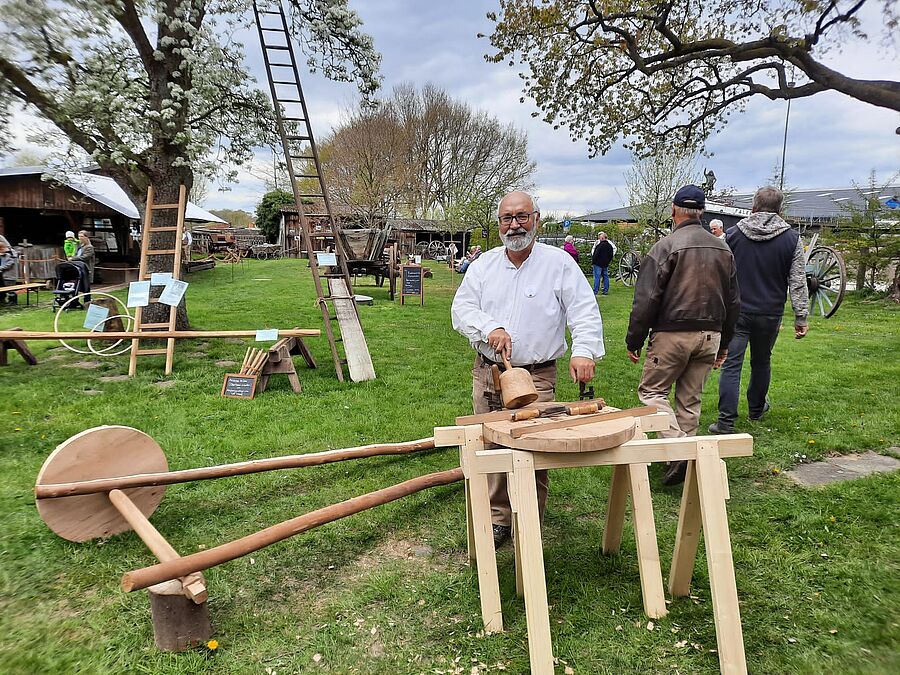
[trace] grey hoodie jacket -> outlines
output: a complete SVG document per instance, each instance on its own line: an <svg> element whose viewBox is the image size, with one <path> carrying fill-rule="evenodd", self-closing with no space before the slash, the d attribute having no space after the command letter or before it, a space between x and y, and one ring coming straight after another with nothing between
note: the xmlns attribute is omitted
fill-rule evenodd
<svg viewBox="0 0 900 675"><path fill-rule="evenodd" d="M806 326L809 304L805 268L805 257L802 242L797 231L775 213L757 212L739 222L729 230L726 239L734 254L742 303L741 312L753 314L782 314L786 292L789 295L797 326Z"/></svg>

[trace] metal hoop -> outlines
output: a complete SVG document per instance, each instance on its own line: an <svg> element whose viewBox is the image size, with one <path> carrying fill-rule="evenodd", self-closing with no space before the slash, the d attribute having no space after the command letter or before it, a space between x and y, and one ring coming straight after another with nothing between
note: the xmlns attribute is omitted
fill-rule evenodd
<svg viewBox="0 0 900 675"><path fill-rule="evenodd" d="M115 296L108 293L100 292L93 292L91 293L79 293L68 300L59 308L54 319L54 332L59 332L58 323L59 318L69 304L82 298L87 295L96 296L102 296L111 298L123 308L126 315L133 321L126 304L122 300ZM103 355L98 353L92 349L89 351L81 350L70 345L60 338L59 342L66 348L74 353L86 355L92 354ZM116 343L108 348L113 349L120 343Z"/></svg>

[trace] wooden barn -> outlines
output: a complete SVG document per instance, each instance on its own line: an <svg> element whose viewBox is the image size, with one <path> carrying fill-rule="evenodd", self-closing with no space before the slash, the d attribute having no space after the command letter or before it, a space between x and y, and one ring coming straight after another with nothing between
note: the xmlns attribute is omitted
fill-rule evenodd
<svg viewBox="0 0 900 675"><path fill-rule="evenodd" d="M56 264L64 258L62 245L67 231L88 230L97 255L97 283L116 283L136 278L136 270L140 254L140 220L142 215L114 180L89 170L59 179L48 179L46 167L16 167L0 169L0 233L21 252L27 250L30 279L54 278ZM189 203L186 216L188 220L222 222L219 218Z"/></svg>

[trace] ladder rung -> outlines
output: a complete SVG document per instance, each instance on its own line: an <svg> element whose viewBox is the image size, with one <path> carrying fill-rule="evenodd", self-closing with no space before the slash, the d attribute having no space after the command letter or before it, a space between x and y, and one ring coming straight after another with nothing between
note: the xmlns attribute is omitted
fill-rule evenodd
<svg viewBox="0 0 900 675"><path fill-rule="evenodd" d="M330 233L311 233L309 234L310 238L318 239L331 238L335 237L334 236L334 235Z"/></svg>
<svg viewBox="0 0 900 675"><path fill-rule="evenodd" d="M258 13L262 15L281 15L281 12L277 11L265 10L260 10Z"/></svg>
<svg viewBox="0 0 900 675"><path fill-rule="evenodd" d="M278 102L281 103L303 103L305 99L292 99L278 98Z"/></svg>
<svg viewBox="0 0 900 675"><path fill-rule="evenodd" d="M171 231L175 231L179 228L176 226L167 226L163 227L148 228L148 232L158 232Z"/></svg>
<svg viewBox="0 0 900 675"><path fill-rule="evenodd" d="M155 210L171 209L178 208L180 205L176 203L174 204L155 204L150 207Z"/></svg>
<svg viewBox="0 0 900 675"><path fill-rule="evenodd" d="M279 63L269 62L269 66L272 67L286 67L293 68L294 64L292 63Z"/></svg>
<svg viewBox="0 0 900 675"><path fill-rule="evenodd" d="M297 196L304 197L315 197L317 198L324 197L324 195L320 193L301 193Z"/></svg>
<svg viewBox="0 0 900 675"><path fill-rule="evenodd" d="M304 179L317 179L320 177L319 174L295 174L295 178Z"/></svg>
<svg viewBox="0 0 900 675"><path fill-rule="evenodd" d="M273 80L272 83L278 85L288 85L297 86L299 83L296 81L287 81Z"/></svg>
<svg viewBox="0 0 900 675"><path fill-rule="evenodd" d="M277 50L286 51L290 49L290 47L281 45L264 45L262 46L266 49Z"/></svg>
<svg viewBox="0 0 900 675"><path fill-rule="evenodd" d="M313 160L316 158L312 156L300 155L289 155L290 158L293 159Z"/></svg>
<svg viewBox="0 0 900 675"><path fill-rule="evenodd" d="M165 348L161 348L157 349L147 349L137 350L137 355L160 355L167 354L168 350Z"/></svg>
<svg viewBox="0 0 900 675"><path fill-rule="evenodd" d="M138 328L139 332L147 328L162 328L169 329L169 322L158 322L156 323L142 323Z"/></svg>
<svg viewBox="0 0 900 675"><path fill-rule="evenodd" d="M146 253L148 255L168 255L176 253L176 249L157 249L155 250L147 250Z"/></svg>
<svg viewBox="0 0 900 675"><path fill-rule="evenodd" d="M263 31L276 32L280 32L284 33L285 32L283 27L279 28L264 27L260 27L260 30Z"/></svg>

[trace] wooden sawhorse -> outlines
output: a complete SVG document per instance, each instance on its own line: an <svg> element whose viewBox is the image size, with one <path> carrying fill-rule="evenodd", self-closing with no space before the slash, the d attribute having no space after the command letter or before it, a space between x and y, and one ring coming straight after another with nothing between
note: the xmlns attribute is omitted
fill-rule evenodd
<svg viewBox="0 0 900 675"><path fill-rule="evenodd" d="M651 462L689 461L683 492L668 590L674 596L688 596L702 523L705 540L721 673L747 673L725 501L729 496L723 458L752 455L752 437L748 434L670 439L646 440L646 432L668 428L668 415L661 413L638 419L637 438L607 450L583 452L541 452L493 446L485 441L482 424L435 428L435 442L437 447L458 446L465 478L469 558L477 563L482 616L486 632L503 631L498 574L492 534L487 474L506 472L513 515L517 594L524 595L531 669L534 675L554 673L540 522L536 495L535 470L610 465L613 469L603 541L603 553L616 553L621 542L627 493L631 494L644 609L649 618L660 618L666 611L647 468Z"/></svg>

